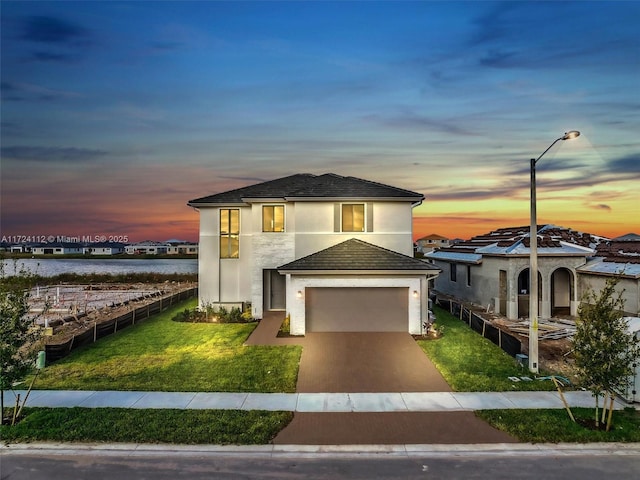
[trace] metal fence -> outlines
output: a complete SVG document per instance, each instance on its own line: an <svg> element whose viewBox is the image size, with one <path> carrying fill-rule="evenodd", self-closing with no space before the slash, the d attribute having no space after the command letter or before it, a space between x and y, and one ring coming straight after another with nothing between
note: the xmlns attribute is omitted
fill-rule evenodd
<svg viewBox="0 0 640 480"><path fill-rule="evenodd" d="M456 316L462 321L468 324L470 328L500 347L500 348L513 357L521 353L521 343L518 338L503 331L492 325L481 317L462 304L451 299L446 298L436 297L435 303L443 308L448 309L451 314Z"/></svg>
<svg viewBox="0 0 640 480"><path fill-rule="evenodd" d="M71 351L82 346L93 343L102 338L133 325L167 309L175 304L179 302L193 297L197 295L197 287L193 287L177 293L161 297L156 301L132 309L128 312L103 322L98 323L94 323L93 327L85 331L74 336L64 343L58 344L45 345L46 358L46 362L50 363L65 357L71 353Z"/></svg>

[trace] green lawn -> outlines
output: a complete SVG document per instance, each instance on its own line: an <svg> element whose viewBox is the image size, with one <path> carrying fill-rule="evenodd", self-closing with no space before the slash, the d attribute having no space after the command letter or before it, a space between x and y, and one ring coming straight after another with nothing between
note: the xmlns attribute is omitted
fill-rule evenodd
<svg viewBox="0 0 640 480"><path fill-rule="evenodd" d="M433 340L418 340L418 343L427 354L449 384L456 391L507 391L530 390L553 390L554 386L551 381L528 381L512 382L508 377L513 376L518 377L531 375L517 363L514 358L508 355L497 346L474 331L464 322L455 317L448 312L436 306L434 310L437 319L435 324L444 327L444 333L441 338Z"/></svg>
<svg viewBox="0 0 640 480"><path fill-rule="evenodd" d="M0 426L0 437L4 443L40 441L82 442L172 443L179 444L267 444L293 419L293 412L244 411L232 410L196 410L150 409L144 410L104 408L91 409L85 408L25 408L23 420L14 426Z"/></svg>
<svg viewBox="0 0 640 480"><path fill-rule="evenodd" d="M35 383L36 389L102 390L257 392L295 392L299 362L302 349L298 346L242 346L257 324L214 324L173 322L171 318L178 312L195 305L196 300L189 300L143 322L75 351L69 356L46 367Z"/></svg>
<svg viewBox="0 0 640 480"><path fill-rule="evenodd" d="M562 409L546 409L534 410L485 410L476 412L477 416L483 419L495 427L512 435L521 441L537 443L544 442L556 443L561 442L640 442L640 412L630 409L614 412L611 430L609 432L590 429L578 423L571 421L566 411ZM594 408L571 408L572 412L577 421L594 419Z"/></svg>

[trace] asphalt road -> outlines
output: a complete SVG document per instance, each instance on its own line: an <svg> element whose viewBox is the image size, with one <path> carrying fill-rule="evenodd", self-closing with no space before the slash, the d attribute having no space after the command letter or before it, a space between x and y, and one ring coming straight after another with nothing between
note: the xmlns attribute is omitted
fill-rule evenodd
<svg viewBox="0 0 640 480"><path fill-rule="evenodd" d="M600 480L604 478L632 479L640 477L640 452L616 454L588 451L584 453L564 451L558 454L520 451L477 453L472 452L449 454L440 452L409 455L369 454L289 454L275 455L255 453L216 454L197 452L185 453L159 452L133 455L129 452L81 452L61 455L49 452L18 453L0 451L0 479L5 480L91 480L114 479L122 480L227 479L281 479L285 480L308 479L448 479L523 479L548 480L572 478L583 480Z"/></svg>

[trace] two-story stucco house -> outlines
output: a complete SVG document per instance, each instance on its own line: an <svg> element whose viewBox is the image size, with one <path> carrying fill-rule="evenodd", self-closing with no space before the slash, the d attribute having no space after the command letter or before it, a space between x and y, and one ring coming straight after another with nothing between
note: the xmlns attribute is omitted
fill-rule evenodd
<svg viewBox="0 0 640 480"><path fill-rule="evenodd" d="M439 248L444 248L450 246L450 242L448 238L441 236L437 234L432 234L422 237L416 241L416 247L417 251L424 254L431 252Z"/></svg>
<svg viewBox="0 0 640 480"><path fill-rule="evenodd" d="M302 335L309 331L401 331L419 334L427 318L428 280L437 275L438 270L430 264L413 258L412 225L412 208L424 201L422 194L362 179L331 174L298 174L192 200L187 203L200 211L199 263L199 305L236 305L251 302L253 317L262 318L264 312L272 310L286 311L290 316L291 334Z"/></svg>
<svg viewBox="0 0 640 480"><path fill-rule="evenodd" d="M442 293L450 295L465 301L485 306L511 319L528 317L529 303L529 260L530 253L529 226L499 229L426 254L425 258L433 261L443 272L435 281L435 289ZM542 225L538 231L538 283L540 317L545 318L560 314L576 315L582 294L577 279L578 269L594 256L598 243L607 239L555 225Z"/></svg>

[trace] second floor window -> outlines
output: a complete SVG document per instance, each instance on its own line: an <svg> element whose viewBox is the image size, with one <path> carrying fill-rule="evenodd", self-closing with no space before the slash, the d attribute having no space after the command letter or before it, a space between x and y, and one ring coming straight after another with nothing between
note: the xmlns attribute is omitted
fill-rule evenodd
<svg viewBox="0 0 640 480"><path fill-rule="evenodd" d="M263 206L262 213L262 232L284 232L284 205L276 205L274 206Z"/></svg>
<svg viewBox="0 0 640 480"><path fill-rule="evenodd" d="M457 264L453 263L451 263L450 266L450 281L452 282L456 282L457 280Z"/></svg>
<svg viewBox="0 0 640 480"><path fill-rule="evenodd" d="M342 232L365 232L365 208L364 204L342 204Z"/></svg>
<svg viewBox="0 0 640 480"><path fill-rule="evenodd" d="M220 258L239 258L239 209L220 209Z"/></svg>

